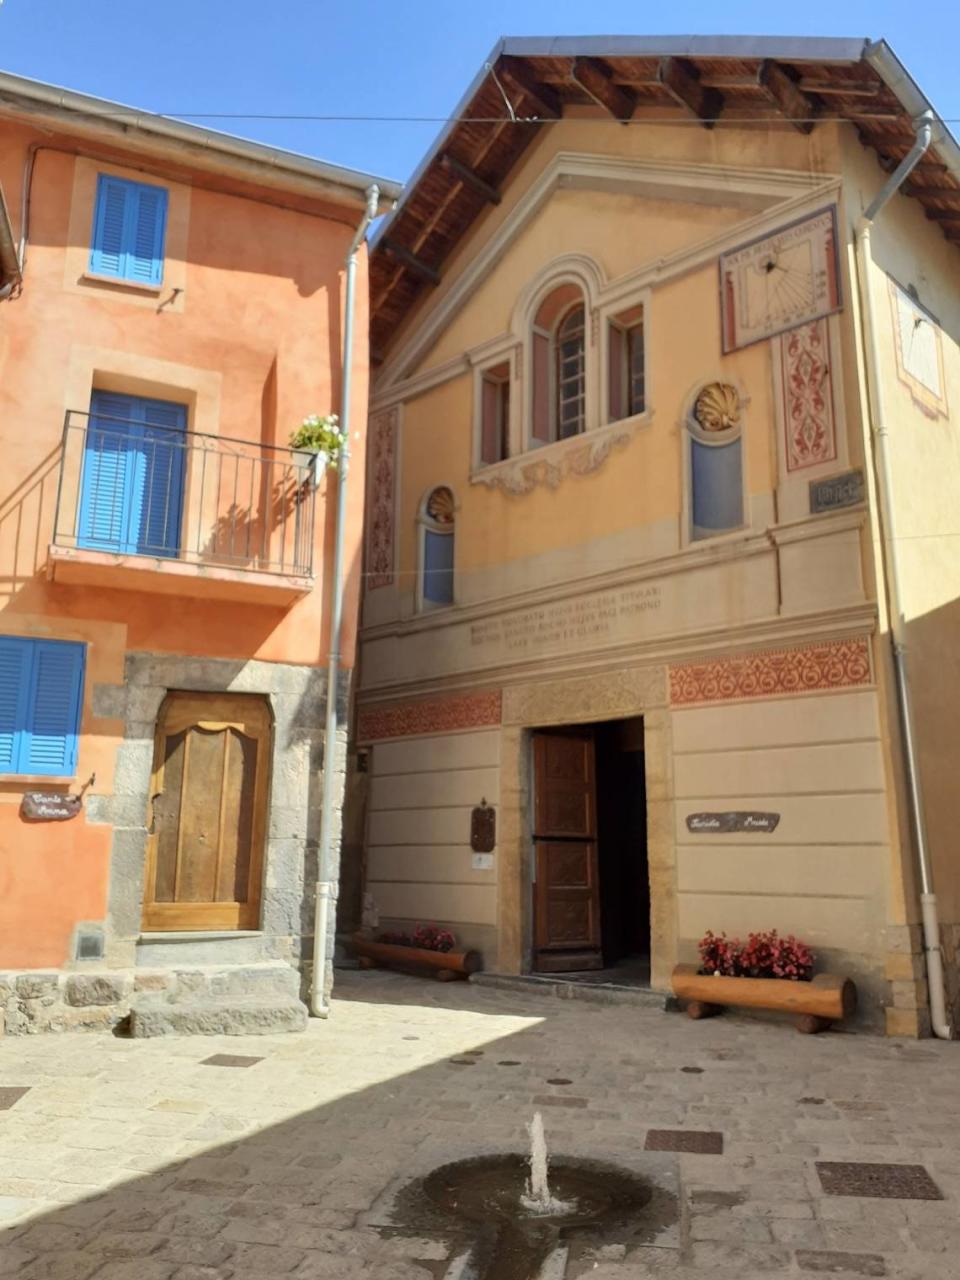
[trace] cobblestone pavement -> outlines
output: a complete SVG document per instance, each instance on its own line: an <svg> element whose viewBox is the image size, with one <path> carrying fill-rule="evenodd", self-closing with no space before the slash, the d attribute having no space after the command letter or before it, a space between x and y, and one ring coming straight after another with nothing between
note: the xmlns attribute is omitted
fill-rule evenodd
<svg viewBox="0 0 960 1280"><path fill-rule="evenodd" d="M129 1041L92 1032L5 1039L0 1044L0 1121L0 1273L24 1280L272 1280L435 1280L456 1274L455 1245L440 1238L401 1234L364 1225L389 1185L451 1159L500 1147L518 1149L532 1111L541 1109L553 1151L585 1157L674 1162L680 1178L682 1216L671 1240L572 1248L565 1276L607 1280L812 1276L960 1277L960 1044L898 1042L838 1034L801 1038L789 1027L725 1017L695 1024L680 1015L378 974L341 973L331 1018L300 1035ZM944 1199L908 1200L824 1194L816 1161L924 1165ZM720 1132L723 1154L652 1155L643 1151L650 1129ZM261 1059L244 1067L203 1063L217 1053Z"/></svg>

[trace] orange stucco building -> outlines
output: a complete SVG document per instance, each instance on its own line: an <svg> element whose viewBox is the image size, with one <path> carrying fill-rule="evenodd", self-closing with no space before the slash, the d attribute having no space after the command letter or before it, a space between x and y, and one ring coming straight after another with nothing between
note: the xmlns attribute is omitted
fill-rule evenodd
<svg viewBox="0 0 960 1280"><path fill-rule="evenodd" d="M0 535L0 942L8 1031L116 1021L141 1000L161 1023L172 1005L224 1008L268 995L292 1025L301 1022L300 979L312 932L313 886L319 876L336 883L336 865L317 869L317 854L337 480L288 448L291 433L308 414L344 414L345 259L368 203L369 176L4 75L0 124L0 411L4 448ZM348 697L360 568L367 363L366 255L358 254L350 416L351 469L346 480L340 701Z"/></svg>

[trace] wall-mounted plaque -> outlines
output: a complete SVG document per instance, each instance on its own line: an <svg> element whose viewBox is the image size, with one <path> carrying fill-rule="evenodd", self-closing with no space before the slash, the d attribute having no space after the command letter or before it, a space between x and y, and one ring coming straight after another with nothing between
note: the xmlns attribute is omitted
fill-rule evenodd
<svg viewBox="0 0 960 1280"><path fill-rule="evenodd" d="M837 247L836 208L832 206L789 224L720 256L721 315L723 352L727 353L841 310Z"/></svg>
<svg viewBox="0 0 960 1280"><path fill-rule="evenodd" d="M704 812L687 815L686 822L688 830L693 833L704 834L744 832L769 833L776 829L780 820L780 813L744 811L732 811L728 812Z"/></svg>
<svg viewBox="0 0 960 1280"><path fill-rule="evenodd" d="M863 503L865 499L865 489L864 474L862 470L857 469L820 480L811 481L809 488L811 514L818 514Z"/></svg>
<svg viewBox="0 0 960 1280"><path fill-rule="evenodd" d="M470 834L471 848L475 853L490 853L495 849L496 841L496 818L495 809L487 804L484 798L480 806L473 808L471 816L471 830Z"/></svg>
<svg viewBox="0 0 960 1280"><path fill-rule="evenodd" d="M82 811L83 795L66 795L61 793L25 792L21 800L20 815L25 821L34 822L65 821L74 818Z"/></svg>

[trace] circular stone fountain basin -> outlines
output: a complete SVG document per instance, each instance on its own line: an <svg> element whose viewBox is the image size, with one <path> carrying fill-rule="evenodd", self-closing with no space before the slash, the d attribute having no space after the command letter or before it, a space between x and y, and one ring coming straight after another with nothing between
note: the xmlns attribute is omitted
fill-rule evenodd
<svg viewBox="0 0 960 1280"><path fill-rule="evenodd" d="M439 1167L421 1181L422 1192L439 1210L484 1226L488 1234L485 1248L477 1250L481 1276L504 1280L535 1280L541 1266L565 1234L634 1221L653 1196L652 1186L641 1177L604 1162L559 1157L550 1159L549 1178L553 1206L545 1212L530 1210L524 1203L530 1167L528 1158L514 1153L471 1158Z"/></svg>

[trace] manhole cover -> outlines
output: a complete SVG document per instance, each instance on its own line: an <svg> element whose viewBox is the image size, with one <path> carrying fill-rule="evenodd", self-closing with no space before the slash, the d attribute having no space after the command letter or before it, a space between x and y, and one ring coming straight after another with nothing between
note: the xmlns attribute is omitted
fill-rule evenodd
<svg viewBox="0 0 960 1280"><path fill-rule="evenodd" d="M817 1162L816 1166L824 1193L829 1195L922 1200L943 1200L942 1194L924 1167L919 1165L840 1162Z"/></svg>
<svg viewBox="0 0 960 1280"><path fill-rule="evenodd" d="M648 1131L645 1144L645 1150L721 1155L723 1151L723 1133L713 1131L653 1130Z"/></svg>
<svg viewBox="0 0 960 1280"><path fill-rule="evenodd" d="M223 1054L215 1054L201 1062L201 1065L210 1065L227 1067L246 1068L263 1061L263 1057L241 1055Z"/></svg>
<svg viewBox="0 0 960 1280"><path fill-rule="evenodd" d="M885 1277L887 1272L884 1260L880 1255L850 1253L835 1251L798 1250L796 1256L798 1266L804 1271L872 1277Z"/></svg>

